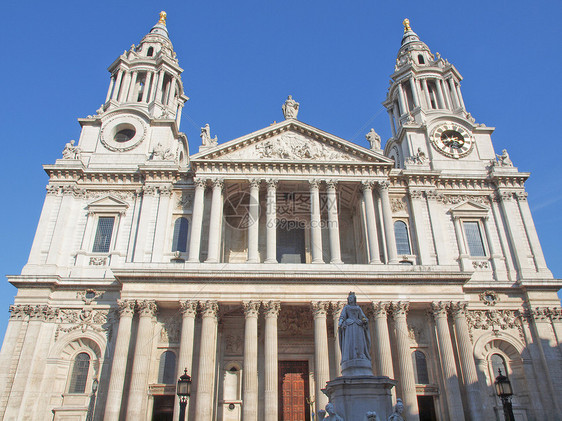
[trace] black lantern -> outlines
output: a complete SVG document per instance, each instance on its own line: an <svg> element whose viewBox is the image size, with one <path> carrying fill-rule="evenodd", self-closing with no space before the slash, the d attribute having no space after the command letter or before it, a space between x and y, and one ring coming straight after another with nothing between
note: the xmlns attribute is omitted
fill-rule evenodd
<svg viewBox="0 0 562 421"><path fill-rule="evenodd" d="M515 421L515 420L512 408L511 397L513 394L513 390L510 382L508 378L501 373L501 369L498 369L499 375L496 377L495 384L497 396L501 399L503 407L505 420L508 421Z"/></svg>
<svg viewBox="0 0 562 421"><path fill-rule="evenodd" d="M190 395L191 377L187 373L187 368L185 368L184 372L178 380L177 385L177 393L179 400L180 408L179 421L185 421L185 415L187 402Z"/></svg>

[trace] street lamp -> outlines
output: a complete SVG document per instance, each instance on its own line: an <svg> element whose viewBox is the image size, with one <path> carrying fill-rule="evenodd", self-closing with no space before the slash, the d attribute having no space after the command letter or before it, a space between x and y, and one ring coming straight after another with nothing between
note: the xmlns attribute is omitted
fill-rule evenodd
<svg viewBox="0 0 562 421"><path fill-rule="evenodd" d="M185 368L184 372L178 380L177 385L177 395L179 399L180 408L179 421L185 421L185 417L186 409L187 402L190 395L191 377L187 373L187 368Z"/></svg>
<svg viewBox="0 0 562 421"><path fill-rule="evenodd" d="M501 373L501 369L498 369L499 374L496 378L495 383L496 391L497 395L501 400L503 407L505 421L515 421L515 419L512 408L511 396L513 395L513 390L510 382L508 378Z"/></svg>
<svg viewBox="0 0 562 421"><path fill-rule="evenodd" d="M98 389L99 383L98 379L96 378L95 377L92 383L92 393L90 399L90 403L88 409L86 421L91 421L93 418L95 406L96 397L96 393Z"/></svg>

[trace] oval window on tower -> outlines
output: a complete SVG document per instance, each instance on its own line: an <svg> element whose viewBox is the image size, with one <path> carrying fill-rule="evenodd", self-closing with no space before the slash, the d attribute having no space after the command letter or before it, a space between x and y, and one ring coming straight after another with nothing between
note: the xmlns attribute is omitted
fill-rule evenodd
<svg viewBox="0 0 562 421"><path fill-rule="evenodd" d="M130 140L135 136L136 132L134 128L135 127L127 127L117 131L114 137L114 141L121 143L122 143L126 142Z"/></svg>

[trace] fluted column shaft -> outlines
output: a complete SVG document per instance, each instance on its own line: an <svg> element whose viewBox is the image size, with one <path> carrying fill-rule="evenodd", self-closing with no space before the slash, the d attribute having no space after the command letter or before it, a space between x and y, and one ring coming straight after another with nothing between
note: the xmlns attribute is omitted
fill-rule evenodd
<svg viewBox="0 0 562 421"><path fill-rule="evenodd" d="M543 271L548 270L547 266L537 233L530 209L527 199L527 192L518 192L515 196L517 200L523 223L530 247L537 271Z"/></svg>
<svg viewBox="0 0 562 421"><path fill-rule="evenodd" d="M263 304L265 315L265 342L264 346L265 362L265 391L264 395L265 417L266 420L278 420L278 335L277 326L278 316L280 309L280 301L270 301Z"/></svg>
<svg viewBox="0 0 562 421"><path fill-rule="evenodd" d="M460 102L457 93L456 89L456 85L454 79L450 78L451 79L448 79L446 83L448 83L450 89L453 102L453 105L455 109L460 108Z"/></svg>
<svg viewBox="0 0 562 421"><path fill-rule="evenodd" d="M27 317L26 306L20 305L14 305L9 308L10 313L10 318L4 338L0 354L0 419L3 419L3 416L8 395L6 388L12 379L11 378L10 368L14 357L14 353L24 320Z"/></svg>
<svg viewBox="0 0 562 421"><path fill-rule="evenodd" d="M409 111L407 107L407 103L405 99L403 90L402 85L400 82L398 85L398 99L400 107L400 115L404 115L405 114Z"/></svg>
<svg viewBox="0 0 562 421"><path fill-rule="evenodd" d="M418 107L420 106L419 95L418 97L417 87L415 81L413 77L410 77L409 80L410 87L412 92L412 96L414 104L414 107Z"/></svg>
<svg viewBox="0 0 562 421"><path fill-rule="evenodd" d="M446 108L446 106L443 94L441 87L440 81L437 79L435 80L435 84L437 91L438 100L439 106L437 107L441 109Z"/></svg>
<svg viewBox="0 0 562 421"><path fill-rule="evenodd" d="M259 235L259 194L260 180L255 179L250 181L249 213L248 226L248 263L259 263L258 245Z"/></svg>
<svg viewBox="0 0 562 421"><path fill-rule="evenodd" d="M480 409L480 396L478 388L478 380L475 362L473 355L473 349L469 334L468 326L466 316L467 302L458 302L451 305L455 328L457 343L465 388L467 397L471 421L477 421L483 418Z"/></svg>
<svg viewBox="0 0 562 421"><path fill-rule="evenodd" d="M115 421L119 420L120 410L122 401L129 347L131 335L132 322L135 306L135 301L131 300L118 300L120 318L119 323L115 348L113 355L110 381L108 389L104 421Z"/></svg>
<svg viewBox="0 0 562 421"><path fill-rule="evenodd" d="M377 358L376 357L377 371L381 376L387 376L390 378L394 378L394 373L391 348L387 320L387 312L389 309L389 303L379 302L371 302L374 319L374 342Z"/></svg>
<svg viewBox="0 0 562 421"><path fill-rule="evenodd" d="M459 257L461 265L461 269L465 271L472 270L470 263L469 255L466 249L466 245L465 244L463 231L460 220L458 216L453 216L453 223L457 240L457 244L459 249Z"/></svg>
<svg viewBox="0 0 562 421"><path fill-rule="evenodd" d="M425 208L423 193L419 190L410 190L410 202L412 210L411 216L413 220L414 229L416 234L418 258L419 264L424 265L430 264L431 261L428 246L428 240L425 234L425 228L428 221L424 220L424 206Z"/></svg>
<svg viewBox="0 0 562 421"><path fill-rule="evenodd" d="M211 205L211 209L209 229L208 252L208 256L206 260L207 263L217 263L219 260L219 242L221 229L222 199L222 190L224 185L223 181L219 179L215 179L213 182L213 188Z"/></svg>
<svg viewBox="0 0 562 421"><path fill-rule="evenodd" d="M413 363L411 353L406 316L409 309L409 302L396 302L392 304L392 310L394 325L394 329L396 333L396 344L398 355L398 375L404 408L405 421L415 421L419 420L419 413L417 401Z"/></svg>
<svg viewBox="0 0 562 421"><path fill-rule="evenodd" d="M218 324L217 319L218 303L214 301L203 302L200 350L195 408L195 421L212 421L215 374L216 348L217 342L217 330Z"/></svg>
<svg viewBox="0 0 562 421"><path fill-rule="evenodd" d="M196 179L194 181L196 185L194 197L192 218L190 242L189 247L189 255L188 262L199 262L200 254L200 248L202 227L204 204L204 197L206 184L206 180Z"/></svg>
<svg viewBox="0 0 562 421"><path fill-rule="evenodd" d="M428 88L427 81L426 79L422 79L421 82L425 97L428 109L432 109L430 94Z"/></svg>
<svg viewBox="0 0 562 421"><path fill-rule="evenodd" d="M335 264L339 264L343 263L341 259L339 225L338 208L336 190L337 182L330 180L327 183L327 196L328 214L329 234L331 263Z"/></svg>
<svg viewBox="0 0 562 421"><path fill-rule="evenodd" d="M338 377L342 375L341 361L342 359L341 349L339 343L339 319L342 311L345 304L344 302L332 302L331 304L333 320L334 330L334 353L335 357L336 377Z"/></svg>
<svg viewBox="0 0 562 421"><path fill-rule="evenodd" d="M376 263L380 263L380 255L376 222L375 217L375 212L372 187L373 187L373 182L367 181L363 181L362 186L363 196L365 204L365 208L367 228L367 239L369 247L369 263L373 264Z"/></svg>
<svg viewBox="0 0 562 421"><path fill-rule="evenodd" d="M123 71L124 70L120 69L117 74L113 92L111 96L111 99L116 100L118 100L119 91L120 89L123 76Z"/></svg>
<svg viewBox="0 0 562 421"><path fill-rule="evenodd" d="M108 92L107 93L105 102L106 102L110 99L113 87L114 87L116 77L112 75L110 79L110 83L108 88Z"/></svg>
<svg viewBox="0 0 562 421"><path fill-rule="evenodd" d="M379 191L381 199L383 218L383 222L387 247L388 256L389 260L388 263L397 263L398 261L396 243L395 239L393 222L388 189L390 184L388 181L379 182Z"/></svg>
<svg viewBox="0 0 562 421"><path fill-rule="evenodd" d="M243 302L245 318L244 355L243 388L243 417L244 421L257 421L258 417L258 374L257 370L258 354L258 319L260 302L255 301Z"/></svg>
<svg viewBox="0 0 562 421"><path fill-rule="evenodd" d="M316 388L315 395L316 406L317 410L323 409L328 402L328 397L320 390L324 388L329 380L329 358L327 332L327 314L328 303L324 302L313 302L312 307L314 318L315 357L315 369L316 375L315 384Z"/></svg>
<svg viewBox="0 0 562 421"><path fill-rule="evenodd" d="M138 301L139 317L137 336L135 347L128 401L127 408L127 419L134 420L138 420L146 413L147 399L148 374L150 363L149 359L152 348L153 328L153 317L156 315L157 307L155 302L151 300Z"/></svg>
<svg viewBox="0 0 562 421"><path fill-rule="evenodd" d="M180 311L182 315L182 322L178 363L176 369L177 373L175 378L179 378L184 373L184 369L187 369L187 372L190 376L192 372L193 350L195 323L195 319L197 312L197 301L184 301L180 303ZM174 421L179 421L179 400L176 394L175 400L174 413Z"/></svg>
<svg viewBox="0 0 562 421"><path fill-rule="evenodd" d="M458 420L460 421L464 420L464 415L458 379L459 379L456 367L449 327L447 317L447 304L442 302L433 302L431 305L431 310L435 319L441 364L443 370L444 380L446 385L445 392L450 419Z"/></svg>
<svg viewBox="0 0 562 421"><path fill-rule="evenodd" d="M133 71L132 76L130 83L129 91L127 99L127 102L135 102L135 97L134 99L135 93L136 83L138 75L138 71Z"/></svg>
<svg viewBox="0 0 562 421"><path fill-rule="evenodd" d="M311 241L312 259L312 263L323 263L322 248L321 216L320 209L319 186L319 182L316 180L310 180L310 193L311 225Z"/></svg>
<svg viewBox="0 0 562 421"><path fill-rule="evenodd" d="M266 258L265 263L277 263L276 243L277 221L277 217L276 212L277 208L276 201L276 192L278 181L271 179L267 181L267 198L266 221Z"/></svg>
<svg viewBox="0 0 562 421"><path fill-rule="evenodd" d="M148 98L150 84L153 74L152 72L147 72L145 77L143 89L143 93L141 101L142 103L146 103Z"/></svg>

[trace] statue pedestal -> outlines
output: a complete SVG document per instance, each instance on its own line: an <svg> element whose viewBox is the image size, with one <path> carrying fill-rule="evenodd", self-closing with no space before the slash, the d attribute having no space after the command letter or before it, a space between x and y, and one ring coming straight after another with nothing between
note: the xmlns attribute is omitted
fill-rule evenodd
<svg viewBox="0 0 562 421"><path fill-rule="evenodd" d="M375 410L381 421L386 420L393 412L391 390L398 382L385 376L361 375L356 376L342 376L326 383L326 387L323 391L334 405L336 413L344 418L345 421L361 421L366 420L366 413Z"/></svg>

